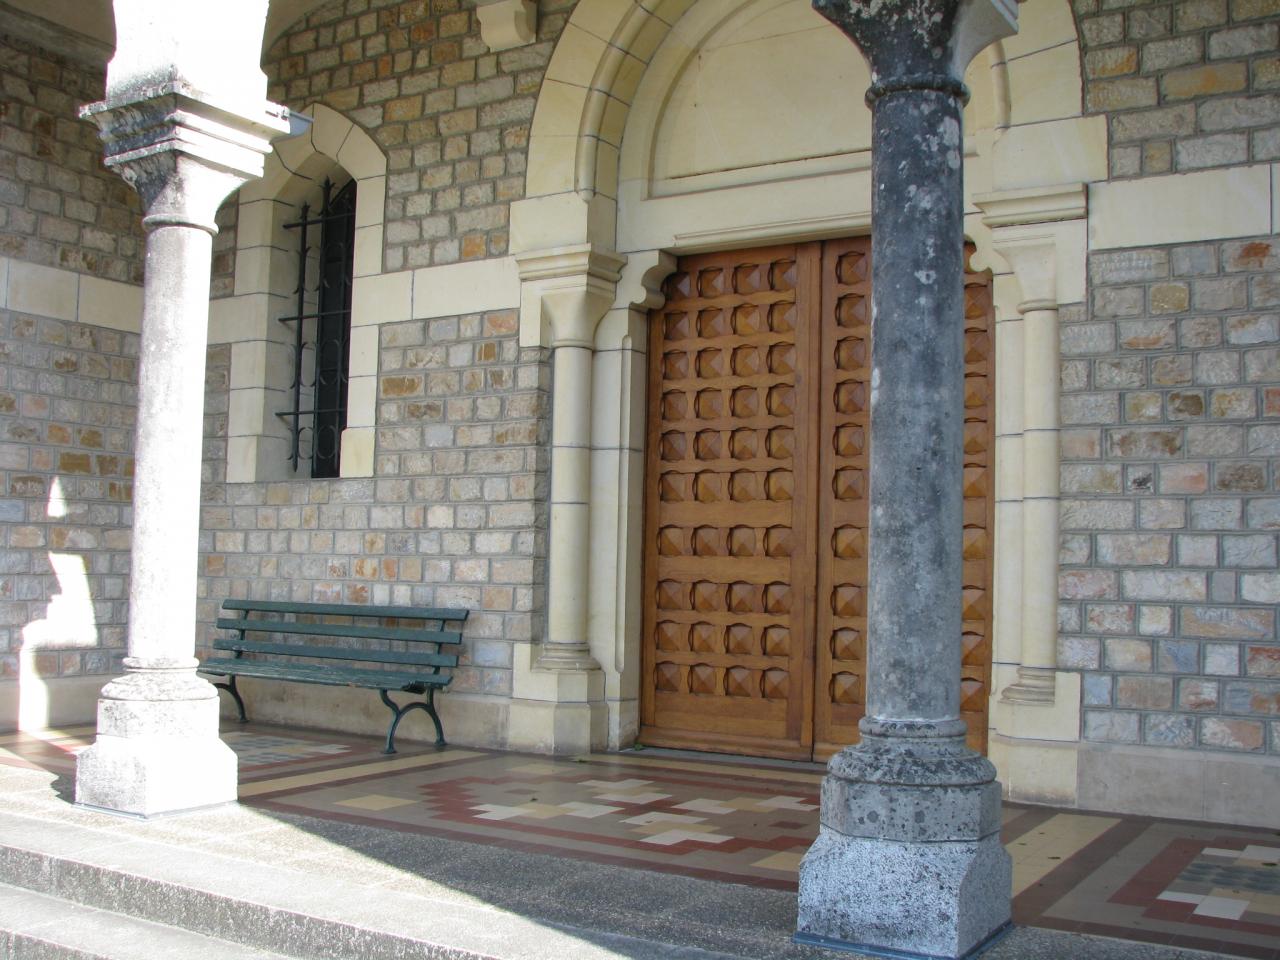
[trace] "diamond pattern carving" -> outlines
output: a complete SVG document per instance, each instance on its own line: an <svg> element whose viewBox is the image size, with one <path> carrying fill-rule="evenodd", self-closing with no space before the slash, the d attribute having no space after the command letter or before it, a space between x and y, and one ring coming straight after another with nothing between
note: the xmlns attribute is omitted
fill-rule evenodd
<svg viewBox="0 0 1280 960"><path fill-rule="evenodd" d="M681 676L681 669L678 664L668 661L656 663L655 674L655 685L659 691L676 692L682 689Z"/></svg>
<svg viewBox="0 0 1280 960"><path fill-rule="evenodd" d="M761 679L761 695L767 700L787 700L789 693L789 673L781 669L771 669L763 672Z"/></svg>
<svg viewBox="0 0 1280 960"><path fill-rule="evenodd" d="M687 313L668 313L664 319L664 339L671 341L678 341L688 339L692 333Z"/></svg>
<svg viewBox="0 0 1280 960"><path fill-rule="evenodd" d="M699 622L692 625L689 632L690 646L691 650L698 653L715 653L720 652L718 640L719 630L711 624L706 622Z"/></svg>
<svg viewBox="0 0 1280 960"><path fill-rule="evenodd" d="M655 632L658 649L665 651L680 651L688 648L687 637L688 630L684 624L671 621L661 621L656 625Z"/></svg>
<svg viewBox="0 0 1280 960"><path fill-rule="evenodd" d="M754 633L751 627L745 624L735 623L729 625L725 631L725 647L727 653L742 656L748 656L756 653L754 639Z"/></svg>
<svg viewBox="0 0 1280 960"><path fill-rule="evenodd" d="M689 692L696 695L713 695L718 693L717 672L713 666L705 663L699 663L691 666L688 673L689 683Z"/></svg>
<svg viewBox="0 0 1280 960"><path fill-rule="evenodd" d="M742 666L729 667L725 672L725 695L732 697L749 697L753 695L754 691L753 677L755 672Z"/></svg>

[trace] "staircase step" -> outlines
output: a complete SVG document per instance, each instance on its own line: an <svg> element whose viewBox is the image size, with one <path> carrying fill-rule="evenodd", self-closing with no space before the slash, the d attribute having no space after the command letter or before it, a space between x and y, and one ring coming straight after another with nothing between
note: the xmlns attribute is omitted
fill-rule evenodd
<svg viewBox="0 0 1280 960"><path fill-rule="evenodd" d="M0 877L23 893L38 895L53 904L69 903L83 912L85 928L123 916L227 949L238 948L243 953L207 953L210 958L267 956L258 950L309 960L402 960L411 956L441 960L615 960L619 956L660 960L731 960L731 954L534 920L469 899L440 898L348 881L337 871L323 876L129 836L127 830L114 831L8 813L0 818ZM48 925L30 931L9 912L0 918L0 927L37 940ZM82 951L54 954L69 957L134 957L142 954L97 953L88 945ZM168 957L206 956L175 950Z"/></svg>
<svg viewBox="0 0 1280 960"><path fill-rule="evenodd" d="M0 885L0 955L9 960L185 960L287 960L282 955L263 951L169 926L101 910L5 884Z"/></svg>

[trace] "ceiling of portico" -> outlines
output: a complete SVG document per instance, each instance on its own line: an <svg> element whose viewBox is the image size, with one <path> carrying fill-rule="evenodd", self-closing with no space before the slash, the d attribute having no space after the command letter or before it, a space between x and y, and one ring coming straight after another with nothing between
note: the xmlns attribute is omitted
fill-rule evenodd
<svg viewBox="0 0 1280 960"><path fill-rule="evenodd" d="M74 33L78 33L110 48L115 46L114 18L111 0L2 0L7 4L26 14L48 21ZM332 0L270 0L263 46L264 50L291 25L304 15Z"/></svg>

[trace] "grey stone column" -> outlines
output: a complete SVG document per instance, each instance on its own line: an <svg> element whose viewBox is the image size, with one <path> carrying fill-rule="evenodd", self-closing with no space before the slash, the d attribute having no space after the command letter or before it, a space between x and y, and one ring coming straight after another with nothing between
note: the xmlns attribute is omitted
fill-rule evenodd
<svg viewBox="0 0 1280 960"><path fill-rule="evenodd" d="M959 717L961 643L963 363L963 71L976 51L1015 30L1016 10L1000 0L814 0L814 7L856 42L871 64L872 152L872 335L867 714L860 724L861 742L831 758L823 785L820 834L800 865L798 940L930 957L965 957L1009 923L1011 867L999 839L1000 792L991 763L965 747L965 723Z"/></svg>
<svg viewBox="0 0 1280 960"><path fill-rule="evenodd" d="M98 124L106 147L106 162L137 190L143 202L146 251L135 456L127 673L104 687L99 703L97 740L77 758L77 803L122 813L148 817L236 799L236 759L218 736L218 692L197 674L194 653L205 358L214 213L222 200L245 181L261 175L271 138L289 130L288 112L258 100L255 110L218 101L172 77L164 83L127 85L108 100L86 107L83 114Z"/></svg>

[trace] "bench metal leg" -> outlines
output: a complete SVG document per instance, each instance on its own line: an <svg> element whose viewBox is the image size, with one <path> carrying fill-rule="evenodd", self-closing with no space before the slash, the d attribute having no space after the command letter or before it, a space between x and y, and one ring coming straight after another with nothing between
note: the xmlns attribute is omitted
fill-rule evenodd
<svg viewBox="0 0 1280 960"><path fill-rule="evenodd" d="M427 699L423 701L416 701L400 706L390 699L386 690L379 690L381 700L394 712L388 731L385 748L382 752L387 755L396 753L394 746L394 736L400 722L404 715L414 708L420 708L426 711L433 721L437 733L436 746L445 746L446 742L443 735L441 722L434 706L434 688L429 688L426 692Z"/></svg>
<svg viewBox="0 0 1280 960"><path fill-rule="evenodd" d="M247 723L247 717L244 702L237 688L236 683L237 678L234 674L228 678L228 682L214 682L213 686L225 690L233 697L239 712L238 723Z"/></svg>

